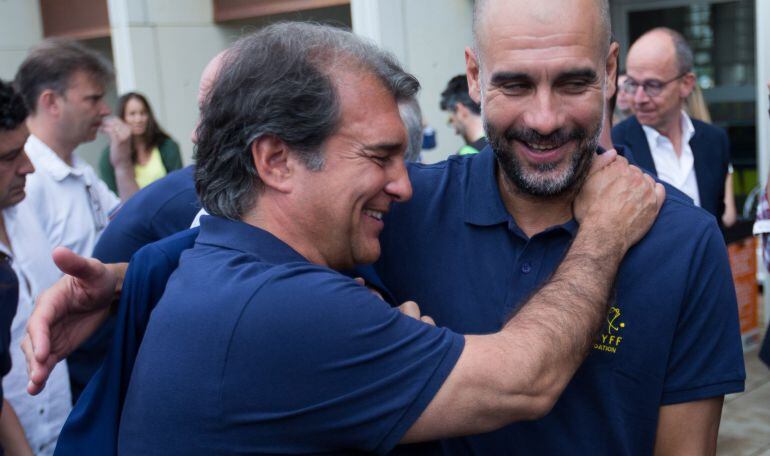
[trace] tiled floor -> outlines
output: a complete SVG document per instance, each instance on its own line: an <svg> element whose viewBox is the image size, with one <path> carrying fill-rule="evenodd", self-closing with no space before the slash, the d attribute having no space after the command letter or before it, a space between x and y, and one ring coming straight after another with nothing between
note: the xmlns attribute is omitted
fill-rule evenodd
<svg viewBox="0 0 770 456"><path fill-rule="evenodd" d="M745 392L728 396L725 401L719 435L717 454L731 456L770 456L770 370L757 358L757 349L746 352L745 357L747 376Z"/></svg>

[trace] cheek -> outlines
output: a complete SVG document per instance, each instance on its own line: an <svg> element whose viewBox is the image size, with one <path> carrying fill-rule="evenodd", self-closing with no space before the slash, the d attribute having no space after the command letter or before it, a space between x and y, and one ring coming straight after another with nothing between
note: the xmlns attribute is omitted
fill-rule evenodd
<svg viewBox="0 0 770 456"><path fill-rule="evenodd" d="M516 122L523 110L523 100L518 101L504 96L490 96L486 101L482 111L482 115L485 122L499 128L504 128Z"/></svg>

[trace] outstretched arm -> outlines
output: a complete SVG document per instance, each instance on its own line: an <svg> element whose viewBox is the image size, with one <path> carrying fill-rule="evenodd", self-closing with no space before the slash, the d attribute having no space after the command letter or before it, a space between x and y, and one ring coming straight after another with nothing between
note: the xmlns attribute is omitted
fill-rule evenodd
<svg viewBox="0 0 770 456"><path fill-rule="evenodd" d="M58 247L53 252L53 260L65 275L50 288L39 296L34 310L28 322L26 336L22 343L22 348L25 354L30 380L27 390L31 394L37 394L42 390L49 375L56 363L70 354L102 324L108 315L111 303L120 291L127 264L105 265L97 260L82 257L63 247Z"/></svg>

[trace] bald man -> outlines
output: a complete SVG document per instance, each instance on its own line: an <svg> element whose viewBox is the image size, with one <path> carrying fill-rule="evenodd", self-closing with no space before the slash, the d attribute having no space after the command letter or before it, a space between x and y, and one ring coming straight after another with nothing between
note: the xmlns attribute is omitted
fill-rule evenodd
<svg viewBox="0 0 770 456"><path fill-rule="evenodd" d="M375 267L398 301L409 295L439 325L465 334L494 332L554 271L576 233L571 204L595 151L606 102L614 90L617 44L610 45L608 2L593 0L552 0L548 1L487 0L475 2L474 46L465 50L470 94L481 106L490 147L469 158L453 158L440 165L410 168L414 191L411 201L395 206L387 218L381 239L383 255ZM492 433L441 442L446 454L607 454L714 454L723 395L743 389L744 371L735 296L724 243L714 218L674 191L667 191L666 201L651 231L624 259L618 272L606 322L593 344L591 352L551 411L542 419L510 425ZM563 321L570 320L571 303L565 303ZM645 78L636 74L629 63L629 76Z"/></svg>
<svg viewBox="0 0 770 456"><path fill-rule="evenodd" d="M684 109L687 98L694 89L696 82L693 72L693 55L689 45L679 32L665 28L656 28L642 35L630 48L627 59L627 77L622 88L627 95L631 96L635 115L614 127L612 134L614 142L631 148L639 165L653 173L659 178L677 188L692 198L696 205L711 213L721 223L725 208L725 183L729 172L730 148L728 137L723 130L701 121L689 117Z"/></svg>

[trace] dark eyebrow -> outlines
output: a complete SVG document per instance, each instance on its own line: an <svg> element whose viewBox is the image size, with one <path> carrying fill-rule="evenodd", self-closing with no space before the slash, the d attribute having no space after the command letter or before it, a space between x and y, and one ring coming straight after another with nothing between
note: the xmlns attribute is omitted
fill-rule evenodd
<svg viewBox="0 0 770 456"><path fill-rule="evenodd" d="M501 72L497 72L493 74L490 80L491 84L497 86L510 82L514 81L523 82L528 82L533 79L526 73L520 72L511 72L503 71Z"/></svg>
<svg viewBox="0 0 770 456"><path fill-rule="evenodd" d="M593 69L587 68L582 69L578 69L570 70L563 72L558 75L557 80L560 81L571 79L582 79L590 81L596 81L598 77L597 73Z"/></svg>
<svg viewBox="0 0 770 456"><path fill-rule="evenodd" d="M383 151L391 154L400 152L404 148L404 144L401 142L394 142L390 143L382 143L378 144L366 145L363 148L364 150L372 152L376 152Z"/></svg>
<svg viewBox="0 0 770 456"><path fill-rule="evenodd" d="M18 147L20 148L10 150L5 153L1 154L0 155L0 160L5 160L11 157L19 155L24 149L23 147Z"/></svg>

